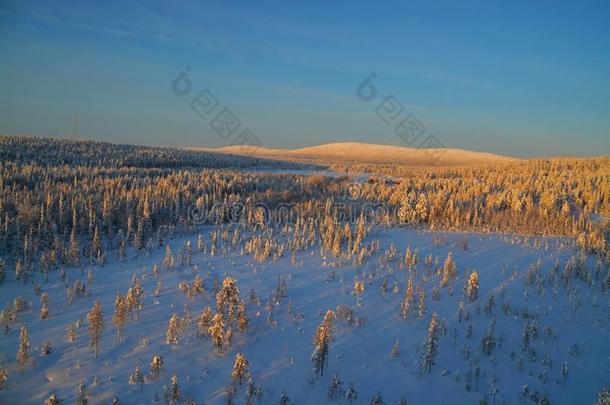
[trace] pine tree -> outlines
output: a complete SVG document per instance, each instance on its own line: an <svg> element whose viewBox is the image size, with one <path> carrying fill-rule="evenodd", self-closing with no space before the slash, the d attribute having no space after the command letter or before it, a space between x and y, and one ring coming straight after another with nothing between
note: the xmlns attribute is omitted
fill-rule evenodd
<svg viewBox="0 0 610 405"><path fill-rule="evenodd" d="M48 302L48 293L46 292L44 293L43 293L41 297L41 301L42 305L40 315L40 319L45 320L47 319L49 315Z"/></svg>
<svg viewBox="0 0 610 405"><path fill-rule="evenodd" d="M237 319L238 329L243 332L247 329L249 323L249 319L247 315L246 309L245 302L241 301L239 305L238 310Z"/></svg>
<svg viewBox="0 0 610 405"><path fill-rule="evenodd" d="M208 335L209 333L208 329L209 329L212 318L212 312L211 307L207 306L200 315L195 318L197 325L198 329L197 333L198 337Z"/></svg>
<svg viewBox="0 0 610 405"><path fill-rule="evenodd" d="M355 296L356 294L356 306L360 306L359 298L365 288L364 282L357 279L354 282L354 287L353 292Z"/></svg>
<svg viewBox="0 0 610 405"><path fill-rule="evenodd" d="M279 405L289 405L291 402L286 392L284 391L282 391L279 401Z"/></svg>
<svg viewBox="0 0 610 405"><path fill-rule="evenodd" d="M327 395L329 399L334 400L338 400L343 394L343 388L342 390L343 381L340 379L339 374L334 374L331 380L331 384L328 390Z"/></svg>
<svg viewBox="0 0 610 405"><path fill-rule="evenodd" d="M172 269L174 266L174 259L171 248L169 244L167 244L166 247L166 251L165 256L163 261L163 265L166 270L168 269Z"/></svg>
<svg viewBox="0 0 610 405"><path fill-rule="evenodd" d="M332 322L336 316L332 310L328 310L322 322L316 330L313 339L314 351L311 358L312 363L313 363L316 376L322 376L327 359L330 343L332 340L333 327Z"/></svg>
<svg viewBox="0 0 610 405"><path fill-rule="evenodd" d="M83 380L81 380L81 381L78 388L77 405L84 405L88 404L88 395L86 386Z"/></svg>
<svg viewBox="0 0 610 405"><path fill-rule="evenodd" d="M133 373L130 375L129 380L129 384L136 385L136 384L140 385L140 392L144 391L143 390L143 386L145 382L144 376L140 368L136 367Z"/></svg>
<svg viewBox="0 0 610 405"><path fill-rule="evenodd" d="M241 353L237 353L234 363L232 373L232 379L234 383L237 382L240 386L243 379L247 377L249 373L249 363L245 356Z"/></svg>
<svg viewBox="0 0 610 405"><path fill-rule="evenodd" d="M23 325L20 330L19 346L17 354L17 362L20 369L23 370L30 357L29 352L30 341L27 326Z"/></svg>
<svg viewBox="0 0 610 405"><path fill-rule="evenodd" d="M489 292L488 297L488 298L483 309L484 314L488 316L490 316L492 313L495 307L495 297L493 293L494 292Z"/></svg>
<svg viewBox="0 0 610 405"><path fill-rule="evenodd" d="M422 317L425 313L426 309L425 308L425 293L422 287L419 290L419 296L418 313L419 317Z"/></svg>
<svg viewBox="0 0 610 405"><path fill-rule="evenodd" d="M76 331L75 327L73 323L69 322L66 328L66 339L68 342L72 342L76 340Z"/></svg>
<svg viewBox="0 0 610 405"><path fill-rule="evenodd" d="M191 290L191 296L200 295L204 293L204 285L203 281L199 275L197 275L193 283Z"/></svg>
<svg viewBox="0 0 610 405"><path fill-rule="evenodd" d="M70 237L69 246L69 251L68 255L69 259L71 265L76 266L80 264L81 251L76 231L76 227L73 227Z"/></svg>
<svg viewBox="0 0 610 405"><path fill-rule="evenodd" d="M127 302L125 298L118 292L115 299L115 309L112 321L116 328L117 334L117 342L121 341L125 323L126 321L127 306Z"/></svg>
<svg viewBox="0 0 610 405"><path fill-rule="evenodd" d="M381 394L380 391L377 391L373 396L370 401L371 405L384 405L385 403Z"/></svg>
<svg viewBox="0 0 610 405"><path fill-rule="evenodd" d="M153 379L158 379L160 374L162 370L163 362L163 357L159 355L155 355L152 360L149 366L150 372L152 376Z"/></svg>
<svg viewBox="0 0 610 405"><path fill-rule="evenodd" d="M485 335L483 336L481 345L483 353L487 356L490 356L493 350L496 346L495 329L495 319L492 319L490 323L487 331Z"/></svg>
<svg viewBox="0 0 610 405"><path fill-rule="evenodd" d="M175 312L170 319L168 324L168 328L166 334L166 342L172 345L174 354L175 357L176 348L179 342L180 338L184 332L185 325L183 321Z"/></svg>
<svg viewBox="0 0 610 405"><path fill-rule="evenodd" d="M258 396L260 401L261 389L256 387L252 378L249 378L247 384L245 399L245 404L247 405L251 405L254 403L254 399Z"/></svg>
<svg viewBox="0 0 610 405"><path fill-rule="evenodd" d="M222 287L216 295L217 307L218 313L222 313L224 319L226 319L228 326L231 326L236 319L240 303L240 294L236 280L230 277L224 279Z"/></svg>
<svg viewBox="0 0 610 405"><path fill-rule="evenodd" d="M474 270L469 277L467 284L465 288L465 293L468 298L471 302L475 301L478 297L479 286L479 282L478 273Z"/></svg>
<svg viewBox="0 0 610 405"><path fill-rule="evenodd" d="M99 230L99 229L96 225L94 232L93 240L92 245L91 257L95 259L97 263L101 265L105 263L105 255L103 246Z"/></svg>
<svg viewBox="0 0 610 405"><path fill-rule="evenodd" d="M354 400L358 399L358 393L355 389L352 381L349 386L345 392L345 398L348 402L351 405Z"/></svg>
<svg viewBox="0 0 610 405"><path fill-rule="evenodd" d="M222 313L216 313L213 317L210 325L208 329L208 333L212 340L213 345L218 353L221 354L222 352L223 343L225 342L225 332L224 330L225 326Z"/></svg>
<svg viewBox="0 0 610 405"><path fill-rule="evenodd" d="M610 405L610 392L607 385L604 385L600 391L597 396L597 400L596 405Z"/></svg>
<svg viewBox="0 0 610 405"><path fill-rule="evenodd" d="M403 320L407 320L410 314L411 309L414 298L414 291L413 282L411 278L409 278L405 292L404 298L401 303L401 313Z"/></svg>
<svg viewBox="0 0 610 405"><path fill-rule="evenodd" d="M181 399L181 392L176 374L171 377L170 385L166 387L164 394L165 401L169 404L178 404Z"/></svg>
<svg viewBox="0 0 610 405"><path fill-rule="evenodd" d="M95 301L94 307L92 309L87 315L87 319L89 323L88 331L90 336L90 347L93 347L95 351L95 358L98 359L99 357L99 349L101 341L102 334L104 330L104 326L103 313L101 305L99 301Z"/></svg>
<svg viewBox="0 0 610 405"><path fill-rule="evenodd" d="M455 263L453 261L451 252L450 251L444 263L443 270L443 275L441 284L444 288L450 281L454 279L457 275Z"/></svg>
<svg viewBox="0 0 610 405"><path fill-rule="evenodd" d="M436 358L438 354L438 322L436 313L434 313L428 327L428 333L425 339L424 343L423 356L422 361L424 368L428 370L429 373L431 373L431 368L434 363Z"/></svg>

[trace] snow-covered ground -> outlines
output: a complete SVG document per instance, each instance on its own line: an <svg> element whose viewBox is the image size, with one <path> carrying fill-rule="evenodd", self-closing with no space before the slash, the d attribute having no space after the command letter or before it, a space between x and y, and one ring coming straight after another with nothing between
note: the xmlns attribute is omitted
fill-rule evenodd
<svg viewBox="0 0 610 405"><path fill-rule="evenodd" d="M262 388L261 404L278 403L283 390L294 404L328 403L327 393L333 374L338 373L345 389L352 383L359 396L353 403L367 403L378 390L387 404L395 404L403 395L409 403L476 403L487 395L490 404L495 402L489 390L494 380L497 391L495 403L518 403L520 390L527 384L530 392L547 393L552 404L593 403L602 384L610 382L609 301L598 284L592 288L574 277L568 290L560 279L554 295L548 274L558 258L562 274L566 261L577 253L560 239L540 238L521 243L522 239L496 235L433 233L399 229L374 228L367 241L378 239L382 248L361 266L320 255L319 247L296 253L293 261L289 251L281 258L261 264L236 249L220 249L214 257L195 252L192 266L163 270L164 249L155 250L149 257L137 257L121 263L113 259L103 267L91 267L94 281L86 286L92 295L67 302L64 283L55 270L41 289L49 293L49 319L39 320L40 302L30 284L24 285L11 279L0 286L0 303L3 307L19 295L32 305L19 315L9 334L0 333L0 361L9 371L9 379L0 394L0 404L40 404L54 392L67 403L74 403L81 378L86 383L91 403L110 402L116 395L122 403L163 402L163 387L175 372L184 398L189 395L198 403L223 403L236 353L242 351L250 363L250 373L255 384ZM214 308L213 279L221 280L227 276L235 277L246 305L251 324L245 333L235 333L231 350L219 358L208 338L197 338L195 323L183 337L174 355L164 336L173 311L184 317L186 306L195 318L208 304ZM312 336L327 309L335 309L339 305L351 306L362 324L349 326L338 319L325 374L315 381L311 366ZM124 340L117 344L112 318L116 292L127 293L134 273L141 277L145 295L139 319L127 321ZM446 332L439 338L439 354L430 374L418 372L422 346L433 312L446 323ZM432 290L440 281L423 263L429 253L442 264L450 250L457 266L458 277L451 285L454 293L450 296L448 287L440 288L440 300L434 300ZM400 318L400 304L409 275L425 292L426 311L422 317ZM96 299L102 303L106 325L99 361L90 350L86 316ZM472 336L467 339L468 320L458 321L458 307L463 287L471 270L477 270L480 277L479 302L464 302L472 323ZM150 361L159 353L165 358L164 370L159 380L140 386L128 384L129 376L138 365L147 374ZM33 360L21 374L15 365L21 323L29 328ZM278 276L287 278L287 297L272 309L276 325L269 325L265 306L276 287ZM525 324L524 311L538 323L539 337L530 341L537 355L522 351L522 331ZM481 376L470 392L464 386L470 364L461 351L468 343L473 361L478 356ZM181 281L192 283L197 273L205 280L205 293L191 300L177 288ZM540 260L544 282L541 294L535 284L530 286L527 298L524 294L529 265ZM498 346L489 357L481 353L481 340L492 319L496 318L495 333ZM419 264L411 271L402 266L407 245L419 254ZM65 269L70 286L78 279L87 284L87 269ZM66 342L66 324L82 319L76 342ZM358 306L352 292L355 278L367 281ZM495 294L495 306L490 316L483 312L489 291ZM44 342L49 340L54 351L45 357L39 354ZM392 243L397 249L396 257L390 261L385 253ZM389 355L394 343L399 340L399 352L393 360ZM170 242L175 253L184 243L184 238ZM245 383L238 390L236 403L243 403ZM260 300L260 307L249 300L252 288ZM564 387L562 365L565 360L569 370ZM151 271L154 264L162 265L157 279ZM153 295L158 282L163 284L157 301ZM468 238L468 250L461 250L459 241ZM554 335L546 339L545 326L551 326ZM380 292L383 281L388 280L387 294ZM586 263L592 272L595 262L591 257ZM293 319L298 311L304 316L301 322ZM553 364L542 365L545 354ZM210 228L201 228L206 241ZM505 313L503 305L509 303L511 308ZM540 375L546 370L546 382Z"/></svg>

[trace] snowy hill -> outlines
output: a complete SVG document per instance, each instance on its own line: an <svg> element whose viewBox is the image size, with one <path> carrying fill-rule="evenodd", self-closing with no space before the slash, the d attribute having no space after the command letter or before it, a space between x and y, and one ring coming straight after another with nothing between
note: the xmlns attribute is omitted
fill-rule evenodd
<svg viewBox="0 0 610 405"><path fill-rule="evenodd" d="M346 143L333 143L297 149L275 149L260 147L231 146L217 149L205 149L208 150L243 155L282 159L332 163L345 162L392 165L405 165L424 166L428 165L441 166L446 166L472 164L488 164L509 162L519 160L514 158L489 153L447 148L437 149L422 149L388 145L383 145L363 143L348 142Z"/></svg>

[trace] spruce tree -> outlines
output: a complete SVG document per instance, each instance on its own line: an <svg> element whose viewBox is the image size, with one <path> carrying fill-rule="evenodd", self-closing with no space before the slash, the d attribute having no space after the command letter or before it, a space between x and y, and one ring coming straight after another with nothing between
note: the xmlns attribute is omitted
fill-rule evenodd
<svg viewBox="0 0 610 405"><path fill-rule="evenodd" d="M384 405L385 403L381 394L380 391L377 391L373 396L371 399L370 404L373 405Z"/></svg>
<svg viewBox="0 0 610 405"><path fill-rule="evenodd" d="M465 290L466 295L470 301L471 302L475 301L478 297L479 285L479 279L477 271L473 271L469 277Z"/></svg>
<svg viewBox="0 0 610 405"><path fill-rule="evenodd" d="M353 382L352 382L346 390L344 396L350 405L353 404L351 403L357 399L358 399L358 392L355 390Z"/></svg>
<svg viewBox="0 0 610 405"><path fill-rule="evenodd" d="M116 328L117 334L117 342L121 341L126 320L127 306L127 302L125 298L118 292L115 299L115 309L112 321Z"/></svg>
<svg viewBox="0 0 610 405"><path fill-rule="evenodd" d="M607 385L604 385L600 391L597 396L597 400L596 405L610 405L610 392Z"/></svg>
<svg viewBox="0 0 610 405"><path fill-rule="evenodd" d="M197 337L207 336L209 333L209 329L212 318L212 312L211 307L207 306L200 315L196 316L195 320L198 328L197 333Z"/></svg>
<svg viewBox="0 0 610 405"><path fill-rule="evenodd" d="M81 380L78 389L77 393L78 391L77 402L76 400L77 405L87 405L89 401L88 402L88 397L87 388L83 380Z"/></svg>
<svg viewBox="0 0 610 405"><path fill-rule="evenodd" d="M333 327L332 322L336 316L332 310L328 310L322 322L316 330L313 339L314 351L311 358L312 363L313 363L316 376L322 376L327 359L330 343L332 340Z"/></svg>
<svg viewBox="0 0 610 405"><path fill-rule="evenodd" d="M162 370L163 362L163 357L159 355L155 355L152 360L149 366L150 372L152 376L153 379L158 379L160 374Z"/></svg>
<svg viewBox="0 0 610 405"><path fill-rule="evenodd" d="M104 326L103 313L101 305L99 301L95 301L94 307L92 309L87 315L87 319L89 323L88 331L90 336L90 347L93 347L95 352L95 358L98 359L99 357L99 351L101 340L102 334L104 330Z"/></svg>
<svg viewBox="0 0 610 405"><path fill-rule="evenodd" d="M222 352L223 345L225 341L225 325L222 313L216 313L213 317L210 325L208 329L208 333L212 340L213 345L215 348L218 354L221 354Z"/></svg>
<svg viewBox="0 0 610 405"><path fill-rule="evenodd" d="M327 395L329 399L334 400L338 400L343 394L343 388L342 390L343 381L340 379L339 374L334 374L331 380L331 384L328 390Z"/></svg>
<svg viewBox="0 0 610 405"><path fill-rule="evenodd" d="M433 365L438 354L438 322L436 313L434 313L428 327L428 333L425 339L424 343L423 356L422 361L424 368L428 370L428 373L431 373L432 364Z"/></svg>
<svg viewBox="0 0 610 405"><path fill-rule="evenodd" d="M175 312L170 319L168 325L166 336L166 342L172 346L175 357L176 348L179 342L180 338L184 332L185 325L183 321Z"/></svg>
<svg viewBox="0 0 610 405"><path fill-rule="evenodd" d="M23 370L28 361L30 357L29 351L30 341L27 326L23 325L20 330L19 345L17 356L17 362L20 369Z"/></svg>
<svg viewBox="0 0 610 405"><path fill-rule="evenodd" d="M409 278L406 289L405 294L401 303L401 315L404 320L408 319L410 314L414 298L414 291L413 282L411 278Z"/></svg>
<svg viewBox="0 0 610 405"><path fill-rule="evenodd" d="M136 385L140 385L140 392L142 392L145 381L144 375L139 367L136 367L133 373L130 375L129 380L129 384Z"/></svg>
<svg viewBox="0 0 610 405"><path fill-rule="evenodd" d="M240 386L243 379L247 377L249 373L249 363L245 356L241 353L237 353L234 363L232 373L232 379L234 383L237 382Z"/></svg>
<svg viewBox="0 0 610 405"><path fill-rule="evenodd" d="M443 269L443 273L441 285L445 286L452 280L457 276L456 267L453 261L451 252L450 251L444 263Z"/></svg>

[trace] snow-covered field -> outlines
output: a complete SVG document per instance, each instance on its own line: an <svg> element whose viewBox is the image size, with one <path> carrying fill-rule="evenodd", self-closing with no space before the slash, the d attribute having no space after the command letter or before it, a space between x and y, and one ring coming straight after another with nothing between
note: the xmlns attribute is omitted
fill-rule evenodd
<svg viewBox="0 0 610 405"><path fill-rule="evenodd" d="M235 354L241 350L250 363L250 376L262 392L260 404L278 403L283 390L294 404L328 403L327 394L333 374L338 373L344 390L352 383L359 396L353 403L368 403L378 390L386 404L395 404L402 396L410 403L477 403L486 396L490 403L520 403L519 393L526 384L530 393L521 403L535 403L533 393L546 394L552 404L593 403L602 385L610 381L609 302L596 277L593 288L574 276L566 288L562 277L567 260L578 253L563 240L546 238L524 240L497 235L431 233L400 229L374 228L367 241L380 240L380 249L362 265L320 255L319 246L261 264L227 244L213 256L194 251L192 264L167 270L162 267L164 249L154 250L149 257L135 257L121 263L112 258L104 267L91 267L93 282L87 282L88 269L66 268L66 280L71 286L79 278L91 294L67 302L66 289L58 271L52 272L41 290L49 293L49 319L39 320L40 302L31 285L11 280L0 286L0 303L3 307L19 296L31 304L5 334L0 332L0 361L9 370L9 379L0 394L0 404L40 404L53 393L68 403L75 403L79 381L86 383L90 403L110 403L116 395L123 404L163 402L163 389L175 372L184 399L190 396L198 404L225 403ZM190 326L174 353L165 336L169 319L174 312L183 317L187 307L194 319L207 305L215 308L214 279L220 284L227 275L236 279L251 322L246 332L234 335L232 348L222 356L217 355L208 337L198 339L196 323ZM313 334L326 311L341 305L353 307L355 322L351 325L337 318L324 375L315 380L310 360ZM127 319L123 340L117 344L115 329L111 322L116 292L126 295L134 274L141 278L145 294L138 320ZM432 313L445 323L446 332L439 337L438 357L429 374L418 366ZM86 316L97 299L103 306L105 325L99 361L89 347ZM401 318L400 305L409 276L425 292L425 314L419 318L416 310L407 321ZM432 267L423 263L429 254L442 265L450 250L457 266L458 278L442 289ZM153 356L160 354L165 360L159 381L148 381L142 386L128 384L130 374L139 366L146 374ZM28 325L33 359L21 374L15 363L21 323ZM274 325L268 321L267 303L274 291L279 277L287 280L287 296L273 307ZM480 276L479 301L468 302L461 292L472 269ZM204 279L205 293L190 300L177 286L182 281L192 284L197 273ZM494 318L496 346L489 357L481 352L481 340ZM539 336L530 336L530 349L523 351L523 326L535 319ZM419 254L419 264L410 270L403 265L406 246ZM66 341L66 324L83 320L75 342ZM538 280L526 288L528 268L541 260ZM353 290L355 277L366 282L357 306ZM469 320L459 320L458 309L462 299L472 326L472 335L468 339ZM475 370L478 357L480 377L473 373L470 392L466 388L468 370ZM494 292L495 304L488 315L484 309L489 292ZM45 357L39 352L45 341L50 341L53 352ZM245 383L238 387L236 403L244 403ZM170 241L174 254L184 245L185 239ZM551 270L559 258L559 277L552 281ZM595 274L593 258L586 259L587 269ZM151 273L154 264L162 265L157 278ZM400 350L391 358L391 348L398 340ZM564 361L569 366L565 385L562 370ZM251 289L260 300L260 306L250 300ZM153 295L159 281L163 284L158 299ZM437 300L432 297L435 285L441 292ZM468 238L468 248L463 250L460 241ZM210 228L201 228L206 241ZM382 285L387 279L387 292L382 294ZM393 243L396 255L387 252ZM190 238L196 246L196 234Z"/></svg>

